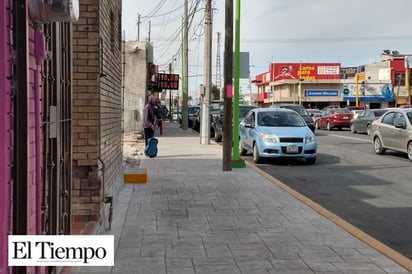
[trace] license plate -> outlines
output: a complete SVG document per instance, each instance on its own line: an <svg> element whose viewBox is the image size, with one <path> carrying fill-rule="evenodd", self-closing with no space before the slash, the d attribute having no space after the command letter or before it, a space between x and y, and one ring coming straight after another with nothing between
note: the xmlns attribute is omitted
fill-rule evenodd
<svg viewBox="0 0 412 274"><path fill-rule="evenodd" d="M345 116L344 115L343 119L349 119L349 117Z"/></svg>
<svg viewBox="0 0 412 274"><path fill-rule="evenodd" d="M287 144L286 151L288 153L298 153L298 148L297 146L293 144L289 144L288 146Z"/></svg>

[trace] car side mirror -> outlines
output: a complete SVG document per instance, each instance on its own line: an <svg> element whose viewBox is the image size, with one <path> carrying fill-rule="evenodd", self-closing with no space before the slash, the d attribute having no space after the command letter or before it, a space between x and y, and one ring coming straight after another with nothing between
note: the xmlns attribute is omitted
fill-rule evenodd
<svg viewBox="0 0 412 274"><path fill-rule="evenodd" d="M245 122L245 127L248 128L253 128L253 124L249 122L247 122L246 124Z"/></svg>

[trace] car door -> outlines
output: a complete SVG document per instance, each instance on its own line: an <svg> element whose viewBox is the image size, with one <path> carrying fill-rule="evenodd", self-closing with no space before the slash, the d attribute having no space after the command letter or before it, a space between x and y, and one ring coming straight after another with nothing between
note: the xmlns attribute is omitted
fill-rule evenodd
<svg viewBox="0 0 412 274"><path fill-rule="evenodd" d="M368 110L367 110L358 114L357 120L356 118L355 121L355 129L362 132L366 131L367 124L371 121L371 118L373 121L373 117L374 117L372 112Z"/></svg>
<svg viewBox="0 0 412 274"><path fill-rule="evenodd" d="M253 145L255 129L255 124L256 126L255 119L256 115L255 112L251 112L245 119L245 139L244 137L245 143L245 148L251 151L253 150Z"/></svg>
<svg viewBox="0 0 412 274"><path fill-rule="evenodd" d="M318 127L321 128L325 128L326 124L326 121L325 123L328 113L328 111L322 111L321 116L317 118Z"/></svg>
<svg viewBox="0 0 412 274"><path fill-rule="evenodd" d="M407 130L403 128L396 127L396 125L398 125L402 124L406 125L406 118L403 113L398 112L400 113L396 113L393 123L394 128L393 130L393 134L391 134L392 139L391 142L394 149L394 150L405 151L406 153L406 144L405 140L407 140L409 136L409 134Z"/></svg>
<svg viewBox="0 0 412 274"><path fill-rule="evenodd" d="M248 150L251 151L253 150L254 130L255 124L255 112L251 111L245 118L241 123L241 132L240 134L243 147Z"/></svg>
<svg viewBox="0 0 412 274"><path fill-rule="evenodd" d="M381 123L377 126L377 130L379 133L382 142L384 147L389 148L393 147L393 140L395 129L394 125L393 125L396 112L388 112L382 119Z"/></svg>

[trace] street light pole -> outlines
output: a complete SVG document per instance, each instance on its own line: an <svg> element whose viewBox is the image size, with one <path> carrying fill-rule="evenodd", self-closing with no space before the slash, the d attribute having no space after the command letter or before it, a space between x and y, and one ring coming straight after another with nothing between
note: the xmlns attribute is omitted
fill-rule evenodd
<svg viewBox="0 0 412 274"><path fill-rule="evenodd" d="M211 0L207 0L205 8L205 18L204 22L205 28L204 53L204 83L205 93L203 97L202 96L201 116L200 130L201 144L206 144L206 145L210 143L210 114L209 107L211 96L211 71L212 41L212 35L211 37L212 29L212 21Z"/></svg>
<svg viewBox="0 0 412 274"><path fill-rule="evenodd" d="M183 69L184 73L184 77L183 81L184 87L182 91L182 101L181 105L182 119L182 128L186 130L188 129L188 115L187 111L188 87L188 0L184 0L184 24L183 33L184 37L183 46L183 51L184 65Z"/></svg>

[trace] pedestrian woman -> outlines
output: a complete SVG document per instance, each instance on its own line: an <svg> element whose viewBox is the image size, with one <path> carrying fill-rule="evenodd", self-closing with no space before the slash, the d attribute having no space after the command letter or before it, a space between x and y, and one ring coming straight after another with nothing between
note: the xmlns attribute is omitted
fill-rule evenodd
<svg viewBox="0 0 412 274"><path fill-rule="evenodd" d="M143 113L143 122L144 134L145 144L147 147L148 143L148 139L154 137L156 120L155 110L156 102L157 98L153 95L148 96L148 101L144 108Z"/></svg>

